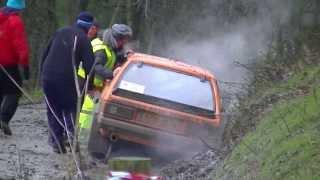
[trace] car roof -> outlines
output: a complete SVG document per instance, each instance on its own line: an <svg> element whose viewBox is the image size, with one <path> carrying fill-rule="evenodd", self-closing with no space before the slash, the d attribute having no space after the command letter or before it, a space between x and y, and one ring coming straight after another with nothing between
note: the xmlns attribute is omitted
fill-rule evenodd
<svg viewBox="0 0 320 180"><path fill-rule="evenodd" d="M207 79L216 79L212 73L205 69L195 66L187 64L177 60L160 57L141 53L131 53L133 54L129 54L128 59L129 62L142 62L148 64L165 68L178 71L183 72L187 74L191 74L195 76L201 77L201 76L206 78Z"/></svg>

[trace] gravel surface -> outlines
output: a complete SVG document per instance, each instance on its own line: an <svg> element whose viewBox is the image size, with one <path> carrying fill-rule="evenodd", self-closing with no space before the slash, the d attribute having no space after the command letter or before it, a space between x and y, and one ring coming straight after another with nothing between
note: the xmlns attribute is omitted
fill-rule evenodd
<svg viewBox="0 0 320 180"><path fill-rule="evenodd" d="M195 180L201 180L212 179L213 173L222 159L221 158L222 156L217 152L213 150L209 150L209 151L203 153L199 153L190 159L188 160L178 160L162 168L161 169L160 174L163 176L167 179L175 179L182 180L186 179Z"/></svg>
<svg viewBox="0 0 320 180"><path fill-rule="evenodd" d="M29 105L20 106L10 123L10 126L13 132L13 136L5 136L1 130L0 135L0 179L52 179L64 176L64 167L60 166L66 157L60 156L53 153L47 142L48 134L46 116L46 111L43 104L39 104L31 106Z"/></svg>
<svg viewBox="0 0 320 180"><path fill-rule="evenodd" d="M54 154L47 142L48 138L48 132L46 116L46 110L44 104L38 104L36 105L23 105L19 107L15 115L10 123L10 126L13 132L13 136L5 136L0 130L0 179L30 179L34 180L41 179L62 179L70 174L72 165L72 161L71 154L62 155ZM128 146L127 144L120 147L120 149L112 154L113 157L122 156L143 156L152 157L153 173L162 175L169 179L210 179L210 173L214 170L221 158L217 152L211 150L203 153L199 153L195 155L179 157L179 155L159 154L154 154L144 148L137 146ZM97 163L94 165L88 163L90 168L85 170L90 177L102 179L107 170L107 165Z"/></svg>

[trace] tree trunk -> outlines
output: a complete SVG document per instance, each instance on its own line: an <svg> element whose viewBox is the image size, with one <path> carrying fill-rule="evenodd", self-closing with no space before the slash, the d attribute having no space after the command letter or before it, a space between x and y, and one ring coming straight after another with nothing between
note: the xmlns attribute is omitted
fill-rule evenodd
<svg viewBox="0 0 320 180"><path fill-rule="evenodd" d="M314 25L319 25L320 23L320 1L318 0L316 1L315 2L315 8L314 12L315 20Z"/></svg>
<svg viewBox="0 0 320 180"><path fill-rule="evenodd" d="M112 25L112 23L113 25L116 19L116 17L120 8L121 2L122 1L118 1L116 5L115 10L113 12L112 18L111 18L109 26L110 28Z"/></svg>
<svg viewBox="0 0 320 180"><path fill-rule="evenodd" d="M80 11L86 11L88 6L88 0L80 0L79 4L80 8L79 6Z"/></svg>
<svg viewBox="0 0 320 180"><path fill-rule="evenodd" d="M126 20L127 26L128 24L131 28L133 23L132 20L132 0L127 0L126 9L127 13L126 11Z"/></svg>
<svg viewBox="0 0 320 180"><path fill-rule="evenodd" d="M67 0L66 16L67 14L68 16L68 23L69 25L74 23L75 19L77 15L80 11L80 4L79 6L80 2L79 0Z"/></svg>
<svg viewBox="0 0 320 180"><path fill-rule="evenodd" d="M45 47L48 42L48 40L56 28L57 23L55 13L56 1L48 0L41 0L36 1L27 1L27 7L23 14L27 32L30 48L31 54L30 59L31 75L32 79L30 87L37 88L39 80L38 79L39 62L42 54Z"/></svg>
<svg viewBox="0 0 320 180"><path fill-rule="evenodd" d="M154 33L154 28L153 28L154 26L152 22L150 23L149 38L148 40L150 41L148 41L147 52L149 54L153 52L152 50L153 50Z"/></svg>

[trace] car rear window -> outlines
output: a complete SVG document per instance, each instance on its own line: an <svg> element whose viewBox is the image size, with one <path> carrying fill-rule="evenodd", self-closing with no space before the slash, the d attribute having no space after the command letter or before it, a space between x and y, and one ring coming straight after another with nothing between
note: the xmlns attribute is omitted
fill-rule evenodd
<svg viewBox="0 0 320 180"><path fill-rule="evenodd" d="M166 107L183 109L185 111L200 111L200 114L206 113L211 115L214 109L213 96L209 81L202 78L189 75L145 64L139 63L130 64L116 86L116 93L153 104L162 105L166 106Z"/></svg>

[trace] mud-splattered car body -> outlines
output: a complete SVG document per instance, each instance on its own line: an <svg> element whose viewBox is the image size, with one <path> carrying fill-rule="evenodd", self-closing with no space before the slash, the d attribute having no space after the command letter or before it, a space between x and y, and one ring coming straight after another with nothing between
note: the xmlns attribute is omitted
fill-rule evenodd
<svg viewBox="0 0 320 180"><path fill-rule="evenodd" d="M100 107L96 115L96 121L93 126L92 131L102 130L102 134L110 140L120 139L135 143L162 148L174 148L177 142L182 143L187 145L194 144L199 134L208 127L218 128L221 120L221 107L219 91L216 78L209 71L177 61L159 57L137 53L129 55L128 59L119 72L104 88L100 101ZM98 141L92 141L92 138L97 138L97 134L92 136L88 147L97 148L100 146ZM103 142L107 143L107 141L100 141L100 145Z"/></svg>

